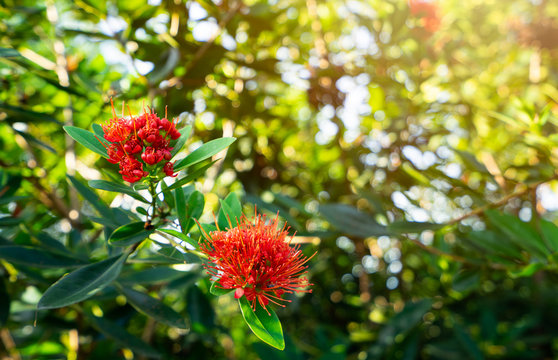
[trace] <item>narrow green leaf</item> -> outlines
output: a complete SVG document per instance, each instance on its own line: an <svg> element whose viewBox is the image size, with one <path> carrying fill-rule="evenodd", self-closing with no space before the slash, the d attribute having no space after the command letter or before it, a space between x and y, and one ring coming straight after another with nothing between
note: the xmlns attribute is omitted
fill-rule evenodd
<svg viewBox="0 0 558 360"><path fill-rule="evenodd" d="M98 196L94 192L71 175L66 175L76 190L97 210L102 217L111 222L115 223L111 209L102 202Z"/></svg>
<svg viewBox="0 0 558 360"><path fill-rule="evenodd" d="M221 204L221 208L218 215L218 223L220 228L224 230L231 227L236 227L242 216L242 206L238 198L235 193L230 193L225 199L220 201Z"/></svg>
<svg viewBox="0 0 558 360"><path fill-rule="evenodd" d="M93 125L92 123L92 128L95 135L102 141L106 141L104 137L105 134L103 129L101 125L94 123Z"/></svg>
<svg viewBox="0 0 558 360"><path fill-rule="evenodd" d="M221 288L217 281L213 281L210 288L210 293L216 296L219 296L227 294L231 292L236 289L227 289Z"/></svg>
<svg viewBox="0 0 558 360"><path fill-rule="evenodd" d="M17 117L17 120L20 121L30 122L42 121L52 122L57 124L62 125L62 123L52 116L48 114L44 113L37 112L23 108L6 104L4 103L0 103L0 109L6 112L9 116L13 117Z"/></svg>
<svg viewBox="0 0 558 360"><path fill-rule="evenodd" d="M150 285L163 283L168 282L180 277L184 276L185 272L176 270L170 267L164 266L158 266L158 267L143 269L145 270L134 270L130 272L125 273L123 272L120 276L118 280L119 283L132 286L138 284L146 284Z"/></svg>
<svg viewBox="0 0 558 360"><path fill-rule="evenodd" d="M169 229L157 229L157 230L165 233L175 237L182 241L184 241L191 245L197 249L199 246L197 242L197 241L186 235L185 234L175 230Z"/></svg>
<svg viewBox="0 0 558 360"><path fill-rule="evenodd" d="M173 146L173 150L171 152L171 156L173 157L182 149L189 137L191 133L192 127L193 126L189 125L180 130L181 135Z"/></svg>
<svg viewBox="0 0 558 360"><path fill-rule="evenodd" d="M106 336L111 338L121 345L123 347L128 348L137 353L143 355L154 358L160 358L161 356L159 352L143 341L127 331L117 323L106 319L107 318L96 317L92 315L88 317L91 321L94 327Z"/></svg>
<svg viewBox="0 0 558 360"><path fill-rule="evenodd" d="M183 317L171 308L159 300L141 292L125 287L121 289L121 290L133 307L140 312L156 320L172 327L184 329L188 328L188 327Z"/></svg>
<svg viewBox="0 0 558 360"><path fill-rule="evenodd" d="M237 138L231 137L224 137L226 138L221 138L210 141L204 144L195 150L184 158L175 163L174 168L175 171L178 171L193 165L215 155L232 144Z"/></svg>
<svg viewBox="0 0 558 360"><path fill-rule="evenodd" d="M187 206L183 189L181 188L177 188L174 190L175 200L175 206L179 223L183 231L188 220L188 216L186 208Z"/></svg>
<svg viewBox="0 0 558 360"><path fill-rule="evenodd" d="M198 286L193 286L188 289L186 296L186 309L189 316L192 329L193 330L200 333L206 333L215 326L215 313L208 298L205 293L200 290Z"/></svg>
<svg viewBox="0 0 558 360"><path fill-rule="evenodd" d="M96 189L127 194L137 200L145 203L150 204L146 199L135 191L130 187L126 185L104 180L91 180L87 182L89 186Z"/></svg>
<svg viewBox="0 0 558 360"><path fill-rule="evenodd" d="M420 233L426 230L437 230L442 228L447 224L440 224L425 222L416 222L399 221L391 223L387 226L387 229L390 233L395 234Z"/></svg>
<svg viewBox="0 0 558 360"><path fill-rule="evenodd" d="M142 207L138 206L137 208L136 206L136 211L140 214L146 216L148 216L149 215L146 209Z"/></svg>
<svg viewBox="0 0 558 360"><path fill-rule="evenodd" d="M140 221L127 224L119 227L111 234L109 238L109 242L111 245L125 247L136 243L144 240L150 236L154 231L153 229L147 230L145 228L145 223Z"/></svg>
<svg viewBox="0 0 558 360"><path fill-rule="evenodd" d="M8 227L12 226L17 225L24 221L24 219L10 216L5 216L7 217L1 217L0 220L0 227Z"/></svg>
<svg viewBox="0 0 558 360"><path fill-rule="evenodd" d="M21 56L19 52L17 50L10 48L0 48L0 57L17 57Z"/></svg>
<svg viewBox="0 0 558 360"><path fill-rule="evenodd" d="M477 271L467 270L462 270L455 275L452 282L452 288L456 291L462 293L466 293L472 290L478 286L480 282L480 276Z"/></svg>
<svg viewBox="0 0 558 360"><path fill-rule="evenodd" d="M534 262L516 271L510 271L509 273L510 277L514 278L525 277L530 277L540 270L545 268L544 264L538 262Z"/></svg>
<svg viewBox="0 0 558 360"><path fill-rule="evenodd" d="M178 180L176 182L169 186L167 190L171 191L177 188L182 187L201 176L205 173L208 168L212 166L215 162L216 161L213 161L193 171L185 176L185 177Z"/></svg>
<svg viewBox="0 0 558 360"><path fill-rule="evenodd" d="M90 297L116 279L120 273L121 269L129 254L125 253L97 263L86 265L64 276L48 288L40 300L37 306L38 310L58 308L77 303Z"/></svg>
<svg viewBox="0 0 558 360"><path fill-rule="evenodd" d="M199 191L195 191L189 196L186 208L188 220L184 227L182 228L182 232L185 233L189 232L192 227L195 223L194 219L198 219L202 214L204 209L205 203L205 199L203 194Z"/></svg>
<svg viewBox="0 0 558 360"><path fill-rule="evenodd" d="M23 200L30 198L30 196L8 196L4 197L0 197L0 205L2 205L7 204L11 202L15 202Z"/></svg>
<svg viewBox="0 0 558 360"><path fill-rule="evenodd" d="M552 222L542 219L540 221L540 226L542 234L548 246L552 252L558 252L558 227Z"/></svg>
<svg viewBox="0 0 558 360"><path fill-rule="evenodd" d="M386 227L376 222L371 215L362 212L352 206L343 204L328 204L319 206L319 212L334 226L342 232L352 235L362 237L389 235L389 232Z"/></svg>
<svg viewBox="0 0 558 360"><path fill-rule="evenodd" d="M511 242L507 236L502 236L492 231L475 231L468 234L466 238L482 251L489 253L506 256L515 259L523 259L520 248L515 243Z"/></svg>
<svg viewBox="0 0 558 360"><path fill-rule="evenodd" d="M528 224L516 217L496 210L487 210L485 213L492 224L509 237L510 240L520 247L528 251L533 255L537 256L540 258L545 259L549 252L539 234Z"/></svg>
<svg viewBox="0 0 558 360"><path fill-rule="evenodd" d="M199 224L198 222L198 226L202 235L204 239L209 240L207 237L210 233L210 232L217 231L217 227L215 225L211 224Z"/></svg>
<svg viewBox="0 0 558 360"><path fill-rule="evenodd" d="M281 324L275 312L268 306L267 311L261 307L259 303L256 304L256 309L254 312L245 296L244 296L239 299L239 303L243 317L250 328L256 336L266 343L280 350L285 349L285 344Z"/></svg>
<svg viewBox="0 0 558 360"><path fill-rule="evenodd" d="M167 258L178 261L176 263L189 264L201 263L200 257L196 255L189 252L182 252L172 246L166 246L168 247L163 247L157 251L157 253Z"/></svg>
<svg viewBox="0 0 558 360"><path fill-rule="evenodd" d="M83 261L77 259L52 252L45 249L28 246L8 245L10 246L0 246L0 258L12 263L22 265L41 268L61 268L76 267L84 265Z"/></svg>
<svg viewBox="0 0 558 360"><path fill-rule="evenodd" d="M96 138L94 134L86 130L77 127L71 126L63 126L64 130L76 141L91 150L99 154L105 158L109 158L106 148L102 145L101 140Z"/></svg>

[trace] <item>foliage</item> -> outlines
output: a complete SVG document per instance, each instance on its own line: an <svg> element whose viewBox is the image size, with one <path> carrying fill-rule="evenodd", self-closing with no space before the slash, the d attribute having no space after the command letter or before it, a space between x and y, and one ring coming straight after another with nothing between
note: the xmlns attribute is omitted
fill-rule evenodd
<svg viewBox="0 0 558 360"><path fill-rule="evenodd" d="M558 5L548 1L440 1L433 5L421 0L323 1L308 0L248 1L50 1L0 0L0 166L0 274L0 320L5 355L24 358L173 358L370 359L555 358L558 352L557 307L556 147L557 105L556 37ZM207 231L215 230L212 223L225 224L229 196L241 198L243 212L277 214L288 223L307 257L317 251L308 266L313 293L291 297L289 306L275 309L283 328L269 327L260 318L260 338L282 330L285 349L282 353L258 340L244 323L247 307L240 311L232 293L220 294L203 271L197 245L204 237L194 219ZM176 115L182 136L172 152L179 181L161 180L154 198L168 222L147 230L143 226L151 211L149 184L124 185L96 138L111 115L110 98L140 110L144 105Z"/></svg>

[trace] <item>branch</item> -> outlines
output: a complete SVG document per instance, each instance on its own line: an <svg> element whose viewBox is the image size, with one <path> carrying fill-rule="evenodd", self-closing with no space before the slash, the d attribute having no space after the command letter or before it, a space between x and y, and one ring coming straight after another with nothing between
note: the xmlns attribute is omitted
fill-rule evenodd
<svg viewBox="0 0 558 360"><path fill-rule="evenodd" d="M456 224L467 218L474 216L483 214L486 211L492 208L496 208L506 204L512 199L523 196L524 195L541 185L550 181L558 179L558 174L552 177L552 178L525 186L524 188L508 195L496 202L485 205L479 208L475 209L470 212L448 222L448 225Z"/></svg>

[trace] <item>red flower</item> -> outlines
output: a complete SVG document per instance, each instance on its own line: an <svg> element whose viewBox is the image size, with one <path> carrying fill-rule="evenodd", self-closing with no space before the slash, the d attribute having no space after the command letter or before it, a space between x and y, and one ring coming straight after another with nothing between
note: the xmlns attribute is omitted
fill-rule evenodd
<svg viewBox="0 0 558 360"><path fill-rule="evenodd" d="M143 164L134 158L129 156L125 156L120 162L120 169L119 173L120 173L125 181L132 183L138 181L143 177L149 174L143 170Z"/></svg>
<svg viewBox="0 0 558 360"><path fill-rule="evenodd" d="M235 298L240 298L245 295L254 310L257 302L265 309L270 302L283 306L279 301L291 302L282 298L283 293L304 292L312 292L305 288L311 285L305 276L306 264L310 259L303 255L298 246L291 246L286 227L278 228L278 217L266 224L265 216L257 215L254 224L244 216L240 219L240 223L237 227L224 231L214 231L207 235L208 241L200 245L201 251L207 255L212 264L205 264L209 274L218 279L217 287L228 289L235 289Z"/></svg>
<svg viewBox="0 0 558 360"><path fill-rule="evenodd" d="M105 140L110 141L109 145L99 140L106 148L109 157L108 161L115 164L119 164L120 173L125 181L136 182L149 175L149 172L143 170L144 165L150 166L150 169L162 170L168 176L175 176L172 163L167 162L172 158L170 142L179 138L181 134L177 131L174 122L165 118L161 119L154 113L150 112L139 116L117 116L111 100L113 116L106 124L102 126Z"/></svg>
<svg viewBox="0 0 558 360"><path fill-rule="evenodd" d="M174 177L178 176L176 175L178 174L174 174L174 168L173 170L174 162L168 162L164 165L163 170L167 176Z"/></svg>

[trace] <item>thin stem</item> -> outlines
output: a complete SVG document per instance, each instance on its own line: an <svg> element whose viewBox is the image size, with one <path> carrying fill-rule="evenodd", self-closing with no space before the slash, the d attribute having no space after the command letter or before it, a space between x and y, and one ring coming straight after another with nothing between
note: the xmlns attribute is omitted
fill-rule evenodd
<svg viewBox="0 0 558 360"><path fill-rule="evenodd" d="M511 200L515 198L520 197L531 191L541 185L550 181L558 179L558 175L552 176L552 178L542 181L528 185L523 188L505 196L497 202L491 203L473 210L470 212L450 221L448 224L456 224L467 218L474 216L483 214L486 211L492 208L496 208L502 206L506 204Z"/></svg>
<svg viewBox="0 0 558 360"><path fill-rule="evenodd" d="M151 210L152 210L151 214L151 218L148 218L147 224L150 225L153 221L154 220L157 206L156 200L157 202L156 184L151 177L149 180L150 181L149 186L149 190L152 198L151 203Z"/></svg>

